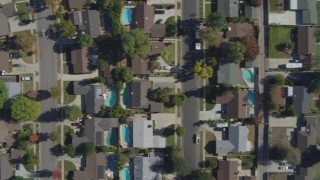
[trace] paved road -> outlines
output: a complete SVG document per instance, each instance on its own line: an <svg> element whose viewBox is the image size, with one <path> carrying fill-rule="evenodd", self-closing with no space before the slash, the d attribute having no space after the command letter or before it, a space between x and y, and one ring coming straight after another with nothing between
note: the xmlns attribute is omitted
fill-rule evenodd
<svg viewBox="0 0 320 180"><path fill-rule="evenodd" d="M52 87L57 85L57 63L55 55L53 50L55 41L43 37L39 37L40 66L40 90L48 90ZM57 101L50 98L41 102L41 110L42 114L40 118L40 129L41 133L50 133L56 130L57 126L57 114L55 110L58 106ZM57 157L53 156L50 149L55 145L49 140L40 143L40 170L44 170L44 169L52 171L56 170L57 166ZM46 30L53 22L45 18L51 14L51 9L46 9L36 14L37 24L37 29L39 33L42 30Z"/></svg>
<svg viewBox="0 0 320 180"><path fill-rule="evenodd" d="M200 110L199 105L200 101L198 97L199 93L200 92L196 90L199 88L199 81L193 77L188 78L183 81L182 87L183 91L190 95L189 96L183 108L182 115L183 123L186 130L186 134L183 141L184 148L183 150L185 159L187 160L193 169L197 169L198 167L200 151L200 146L193 143L193 135L197 133L198 129L197 127L193 127L193 124L199 120L199 114ZM199 17L199 0L183 0L182 3L182 20L185 21L189 19ZM182 52L185 58L183 63L185 66L191 64L187 62L191 59L186 59L186 55L189 53L189 45L186 40L188 37L184 37L182 43ZM190 46L191 48L193 44L191 44Z"/></svg>

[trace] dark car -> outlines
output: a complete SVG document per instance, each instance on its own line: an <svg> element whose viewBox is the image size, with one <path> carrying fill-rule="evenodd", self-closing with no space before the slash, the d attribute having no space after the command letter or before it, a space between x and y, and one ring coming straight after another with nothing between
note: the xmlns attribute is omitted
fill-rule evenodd
<svg viewBox="0 0 320 180"><path fill-rule="evenodd" d="M295 60L289 60L289 63L301 63L301 61L297 59L293 59Z"/></svg>
<svg viewBox="0 0 320 180"><path fill-rule="evenodd" d="M157 14L164 14L165 12L165 10L155 10L154 13Z"/></svg>
<svg viewBox="0 0 320 180"><path fill-rule="evenodd" d="M82 124L79 122L75 122L70 124L73 126L80 127L82 127Z"/></svg>
<svg viewBox="0 0 320 180"><path fill-rule="evenodd" d="M21 164L20 163L16 163L15 167L16 165L16 170L20 170L21 168Z"/></svg>
<svg viewBox="0 0 320 180"><path fill-rule="evenodd" d="M12 67L21 67L21 64L13 64Z"/></svg>

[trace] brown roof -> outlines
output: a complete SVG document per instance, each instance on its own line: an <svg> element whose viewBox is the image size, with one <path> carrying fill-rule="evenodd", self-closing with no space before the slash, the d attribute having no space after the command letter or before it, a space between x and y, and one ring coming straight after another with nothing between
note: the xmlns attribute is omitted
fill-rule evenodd
<svg viewBox="0 0 320 180"><path fill-rule="evenodd" d="M96 153L88 157L86 157L86 165L83 171L75 171L74 174L74 179L79 180L99 179L105 179L105 168L107 164L106 155L107 154L101 153Z"/></svg>
<svg viewBox="0 0 320 180"><path fill-rule="evenodd" d="M239 90L239 92L233 91L234 92L229 92L226 94L222 96L217 96L216 99L216 103L219 104L226 104L227 108L227 112L226 112L228 117L226 118L247 118L249 114L249 107L248 109L246 98L247 100L247 91L243 90Z"/></svg>
<svg viewBox="0 0 320 180"><path fill-rule="evenodd" d="M150 29L151 37L154 38L159 38L164 37L166 32L166 28L165 24L154 24Z"/></svg>
<svg viewBox="0 0 320 180"><path fill-rule="evenodd" d="M308 69L316 68L317 66L317 59L315 55L306 55L308 56L301 55L300 58L301 59L303 64L303 68Z"/></svg>
<svg viewBox="0 0 320 180"><path fill-rule="evenodd" d="M11 136L13 135L8 133L10 132L20 130L21 130L21 125L17 123L7 123L6 121L2 120L0 120L0 142L6 142L9 147L12 146L15 141L15 139Z"/></svg>
<svg viewBox="0 0 320 180"><path fill-rule="evenodd" d="M217 174L217 180L238 180L238 162L236 161L219 161L219 168Z"/></svg>
<svg viewBox="0 0 320 180"><path fill-rule="evenodd" d="M136 80L131 82L131 107L134 108L148 109L149 107L149 100L147 97L149 89L151 89L152 85L151 81L147 80Z"/></svg>
<svg viewBox="0 0 320 180"><path fill-rule="evenodd" d="M0 11L5 15L8 17L11 17L17 15L17 11L15 3L14 3L10 2L12 3L7 3L2 5L2 7Z"/></svg>
<svg viewBox="0 0 320 180"><path fill-rule="evenodd" d="M20 150L15 149L11 151L10 154L10 159L13 160L20 159L27 153L25 151L21 150Z"/></svg>
<svg viewBox="0 0 320 180"><path fill-rule="evenodd" d="M228 31L226 33L226 38L241 38L250 35L252 36L254 33L254 29L252 24L246 23L230 23L226 26L228 27Z"/></svg>
<svg viewBox="0 0 320 180"><path fill-rule="evenodd" d="M70 9L80 8L91 3L95 2L95 0L69 0L69 5Z"/></svg>
<svg viewBox="0 0 320 180"><path fill-rule="evenodd" d="M150 56L156 56L161 55L162 52L165 46L166 45L162 42L152 42L151 45L150 50L148 54Z"/></svg>
<svg viewBox="0 0 320 180"><path fill-rule="evenodd" d="M0 52L0 58L1 56L0 61L0 71L4 71L3 70L7 72L9 72L9 52L1 51Z"/></svg>
<svg viewBox="0 0 320 180"><path fill-rule="evenodd" d="M150 111L152 113L158 113L163 111L163 103L158 102L150 101L149 105L150 104L149 112Z"/></svg>
<svg viewBox="0 0 320 180"><path fill-rule="evenodd" d="M73 73L78 74L84 73L88 73L90 72L89 68L89 64L88 49L86 48L81 49L79 48L72 48L71 51L71 62L73 66Z"/></svg>
<svg viewBox="0 0 320 180"><path fill-rule="evenodd" d="M9 21L7 16L5 15L1 12L0 13L0 20L1 24L0 29L0 36L5 36L10 35Z"/></svg>
<svg viewBox="0 0 320 180"><path fill-rule="evenodd" d="M318 125L318 117L314 117L306 117L305 119L307 123L307 125L306 126L301 128L301 129L298 133L297 143L297 147L303 152L308 149L309 146L312 145L316 145L316 141Z"/></svg>
<svg viewBox="0 0 320 180"><path fill-rule="evenodd" d="M0 152L0 179L2 180L7 179L11 179L13 175L13 169L9 161L9 154Z"/></svg>
<svg viewBox="0 0 320 180"><path fill-rule="evenodd" d="M316 38L315 34L316 32L316 28L312 27L305 27L307 26L298 28L297 43L297 50L298 54L303 55L313 54L314 55L316 51Z"/></svg>
<svg viewBox="0 0 320 180"><path fill-rule="evenodd" d="M150 60L148 59L142 59L138 60L131 60L131 65L134 75L147 75L151 74L151 72L149 64Z"/></svg>
<svg viewBox="0 0 320 180"><path fill-rule="evenodd" d="M282 87L275 87L277 88L273 88L270 93L273 104L274 102L277 105L284 105L285 103L285 99L282 95L283 91Z"/></svg>

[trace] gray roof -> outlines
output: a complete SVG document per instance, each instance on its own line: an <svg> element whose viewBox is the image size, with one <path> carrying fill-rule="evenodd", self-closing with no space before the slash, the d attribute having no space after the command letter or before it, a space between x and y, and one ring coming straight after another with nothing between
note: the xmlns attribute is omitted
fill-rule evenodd
<svg viewBox="0 0 320 180"><path fill-rule="evenodd" d="M0 152L0 178L1 180L10 179L13 175L13 169L10 164L9 159L9 154L1 154Z"/></svg>
<svg viewBox="0 0 320 180"><path fill-rule="evenodd" d="M77 135L73 135L72 138L72 145L76 148L80 145L84 143L89 142L89 139L86 137L80 137Z"/></svg>
<svg viewBox="0 0 320 180"><path fill-rule="evenodd" d="M153 132L153 121L149 120L136 120L134 121L133 122L133 147L136 148L165 148L166 144L166 139L163 137L158 135L154 135Z"/></svg>
<svg viewBox="0 0 320 180"><path fill-rule="evenodd" d="M317 25L317 11L316 6L317 8L316 2L318 1L314 0L298 0L298 9L301 10L302 10L302 23L304 24L308 24Z"/></svg>
<svg viewBox="0 0 320 180"><path fill-rule="evenodd" d="M161 153L154 153L158 155L155 156L151 154L154 154L152 153L151 152L149 157L144 157L138 156L134 157L134 179L137 180L162 180L162 171L164 163L163 154Z"/></svg>
<svg viewBox="0 0 320 180"><path fill-rule="evenodd" d="M235 147L234 151L237 152L246 152L247 150L247 146L248 138L247 136L249 132L248 128L245 126L229 126L229 140Z"/></svg>
<svg viewBox="0 0 320 180"><path fill-rule="evenodd" d="M95 146L100 146L107 145L107 142L108 134L106 134L114 128L118 128L118 118L99 118L95 117L95 118L85 120L85 134L88 139L92 142L93 142Z"/></svg>
<svg viewBox="0 0 320 180"><path fill-rule="evenodd" d="M306 87L300 86L293 86L293 104L296 111L296 112L300 114L301 113L306 114L311 112L312 94L308 93L308 89Z"/></svg>
<svg viewBox="0 0 320 180"><path fill-rule="evenodd" d="M105 153L96 153L92 155L87 157L86 158L86 164L83 170L84 171L74 171L74 179L79 180L97 180L106 179L105 172L107 164L107 158Z"/></svg>
<svg viewBox="0 0 320 180"><path fill-rule="evenodd" d="M148 109L149 107L149 100L147 97L149 89L153 86L152 85L151 81L147 80L135 80L131 82L131 107L133 108L137 108Z"/></svg>
<svg viewBox="0 0 320 180"><path fill-rule="evenodd" d="M101 35L101 26L100 15L99 11L93 10L89 10L87 11L76 11L69 14L70 19L73 21L74 25L78 27L79 30L83 30L85 32L93 38L96 38Z"/></svg>
<svg viewBox="0 0 320 180"><path fill-rule="evenodd" d="M2 13L8 17L12 17L16 15L17 15L17 11L16 4L12 2L4 4L3 4L1 9L0 10Z"/></svg>
<svg viewBox="0 0 320 180"><path fill-rule="evenodd" d="M229 141L225 140L219 140L217 141L216 142L216 148L215 152L218 154L225 154L231 152L235 149L234 145Z"/></svg>
<svg viewBox="0 0 320 180"><path fill-rule="evenodd" d="M0 20L1 24L0 29L0 36L3 36L10 35L9 21L7 16L5 15L1 12L0 13Z"/></svg>
<svg viewBox="0 0 320 180"><path fill-rule="evenodd" d="M69 2L69 7L72 9L81 8L86 5L90 5L88 4L95 2L95 0L71 0L67 1Z"/></svg>
<svg viewBox="0 0 320 180"><path fill-rule="evenodd" d="M8 93L8 97L10 98L21 95L21 88L20 83L16 82L4 82L6 89L7 87Z"/></svg>
<svg viewBox="0 0 320 180"><path fill-rule="evenodd" d="M238 17L239 15L239 0L218 0L218 8L217 6L218 11L220 11L227 17Z"/></svg>
<svg viewBox="0 0 320 180"><path fill-rule="evenodd" d="M244 84L243 76L241 70L239 66L239 64L231 63L227 63L225 64L221 64L219 65L218 76L218 83L223 84L231 85Z"/></svg>
<svg viewBox="0 0 320 180"><path fill-rule="evenodd" d="M245 8L245 17L251 19L257 19L258 17L258 8L256 7L247 5Z"/></svg>
<svg viewBox="0 0 320 180"><path fill-rule="evenodd" d="M318 130L318 125L319 117L317 116L308 116L310 117L305 117L306 122L306 126L305 127L301 127L300 131L298 132L297 143L297 147L303 152L308 149L310 145L316 145L317 134Z"/></svg>

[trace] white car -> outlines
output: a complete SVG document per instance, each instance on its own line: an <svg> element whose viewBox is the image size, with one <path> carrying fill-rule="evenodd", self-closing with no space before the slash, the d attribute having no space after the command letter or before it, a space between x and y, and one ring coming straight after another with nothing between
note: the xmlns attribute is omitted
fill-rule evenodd
<svg viewBox="0 0 320 180"><path fill-rule="evenodd" d="M201 44L199 43L195 43L195 49L197 50L201 50Z"/></svg>
<svg viewBox="0 0 320 180"><path fill-rule="evenodd" d="M161 66L161 69L164 70L170 70L172 68L169 66Z"/></svg>
<svg viewBox="0 0 320 180"><path fill-rule="evenodd" d="M31 81L32 79L32 77L21 77L21 80L24 81Z"/></svg>
<svg viewBox="0 0 320 180"><path fill-rule="evenodd" d="M279 168L277 169L282 170L288 170L289 169L288 166L279 166Z"/></svg>

